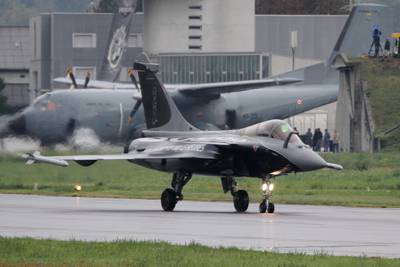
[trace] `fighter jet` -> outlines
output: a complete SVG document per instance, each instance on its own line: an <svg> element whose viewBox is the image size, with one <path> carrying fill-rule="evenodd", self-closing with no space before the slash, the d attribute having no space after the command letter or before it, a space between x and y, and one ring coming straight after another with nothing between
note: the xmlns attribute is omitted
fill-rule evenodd
<svg viewBox="0 0 400 267"><path fill-rule="evenodd" d="M186 121L156 74L158 69L156 64L135 63L135 69L139 70L139 75L146 123L148 130L143 131L144 137L134 140L130 145L126 154L110 155L87 155L46 157L36 153L24 155L28 164L39 163L46 163L64 167L68 166L68 161L75 161L84 166L88 166L99 160L125 160L149 168L173 174L171 187L164 190L161 196L161 205L164 211L173 211L178 201L183 199L182 189L192 179L192 175L197 174L221 177L223 191L232 193L233 203L237 212L244 212L248 209L249 197L246 191L238 188L235 177L250 177L262 179L264 196L259 208L260 213L274 213L275 207L270 198L273 188L272 179L285 173L311 171L326 168L341 170L342 166L327 162L301 141L298 135L285 121L277 120L267 121L238 130L212 131L201 131Z"/></svg>

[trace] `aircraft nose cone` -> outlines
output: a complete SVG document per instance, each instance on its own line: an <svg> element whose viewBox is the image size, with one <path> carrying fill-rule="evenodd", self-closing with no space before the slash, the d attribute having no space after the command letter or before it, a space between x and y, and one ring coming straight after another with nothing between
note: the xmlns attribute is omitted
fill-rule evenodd
<svg viewBox="0 0 400 267"><path fill-rule="evenodd" d="M9 133L17 135L22 135L26 134L26 118L23 114L19 115L15 118L9 121L8 124Z"/></svg>
<svg viewBox="0 0 400 267"><path fill-rule="evenodd" d="M305 151L304 155L300 158L299 158L297 162L297 166L303 171L311 171L320 169L328 167L328 163L317 153L310 149Z"/></svg>

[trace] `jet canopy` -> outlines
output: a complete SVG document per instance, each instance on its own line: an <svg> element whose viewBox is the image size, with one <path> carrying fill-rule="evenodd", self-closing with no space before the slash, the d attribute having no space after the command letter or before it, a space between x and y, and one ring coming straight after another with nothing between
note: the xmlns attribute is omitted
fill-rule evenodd
<svg viewBox="0 0 400 267"><path fill-rule="evenodd" d="M262 136L281 140L285 142L290 134L295 131L292 128L287 122L280 120L270 120L242 129L240 132L240 134L251 136ZM292 135L289 141L289 143L295 144L299 144L303 145L301 139L296 135Z"/></svg>

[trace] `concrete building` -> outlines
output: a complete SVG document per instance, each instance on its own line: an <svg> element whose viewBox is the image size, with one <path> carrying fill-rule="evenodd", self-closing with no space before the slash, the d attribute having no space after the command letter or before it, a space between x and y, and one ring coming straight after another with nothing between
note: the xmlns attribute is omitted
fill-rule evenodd
<svg viewBox="0 0 400 267"><path fill-rule="evenodd" d="M291 47L291 33L295 31L297 38L295 52L295 69L302 68L311 65L323 62L330 56L337 40L347 19L348 15L256 15L256 20L255 27L256 31L255 40L255 51L261 51L271 53L271 65L272 67L271 74L275 75L287 72L292 70L292 59L293 55Z"/></svg>
<svg viewBox="0 0 400 267"><path fill-rule="evenodd" d="M340 74L340 86L338 100L338 104L341 108L337 109L336 124L342 126L337 130L340 137L339 140L339 147L341 151L348 152L372 152L379 149L379 143L375 136L375 125L367 95L367 84L362 78L361 67L362 63L353 60L349 60L346 55L341 54L336 57L333 65L337 68Z"/></svg>
<svg viewBox="0 0 400 267"><path fill-rule="evenodd" d="M3 94L7 97L8 101L7 100L8 105L16 107L24 106L29 104L29 95L28 91L29 87L29 61L30 55L29 28L27 27L0 27L0 76L4 81L6 85Z"/></svg>
<svg viewBox="0 0 400 267"><path fill-rule="evenodd" d="M255 11L255 5L254 0L173 0L167 1L163 0L145 0L145 14L144 30L146 34L144 39L145 47L145 51L150 54L157 55L163 53L197 53L195 52L217 53L254 52L255 48L255 21L254 17Z"/></svg>

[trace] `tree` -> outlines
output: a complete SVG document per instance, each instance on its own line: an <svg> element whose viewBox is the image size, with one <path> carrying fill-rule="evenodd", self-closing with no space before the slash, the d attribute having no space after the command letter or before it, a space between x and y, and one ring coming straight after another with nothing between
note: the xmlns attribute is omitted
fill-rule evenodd
<svg viewBox="0 0 400 267"><path fill-rule="evenodd" d="M0 76L0 113L6 112L8 108L6 104L7 100L7 96L6 98L3 94L2 96L2 91L5 87L5 85L4 81Z"/></svg>
<svg viewBox="0 0 400 267"><path fill-rule="evenodd" d="M118 5L118 0L100 0L96 9L95 8L95 12L100 13L114 13L118 11L119 3Z"/></svg>
<svg viewBox="0 0 400 267"><path fill-rule="evenodd" d="M259 14L344 14L348 13L348 8L349 0L256 0L256 13Z"/></svg>

